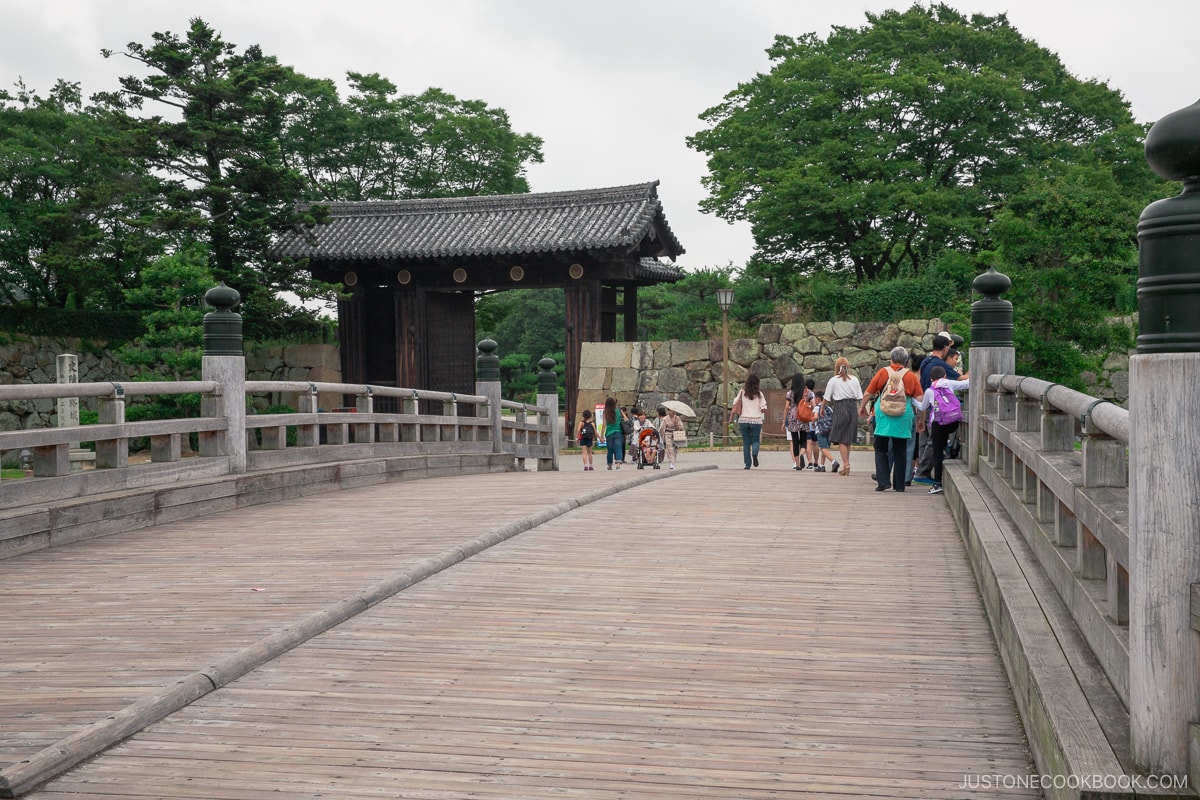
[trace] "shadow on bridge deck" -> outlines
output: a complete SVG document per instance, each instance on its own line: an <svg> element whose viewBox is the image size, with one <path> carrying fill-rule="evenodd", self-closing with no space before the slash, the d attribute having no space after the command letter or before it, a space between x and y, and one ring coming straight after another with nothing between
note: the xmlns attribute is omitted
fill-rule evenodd
<svg viewBox="0 0 1200 800"><path fill-rule="evenodd" d="M851 477L791 471L784 453L771 452L758 470L742 471L739 453L684 453L677 472L581 471L577 457L565 457L562 472L487 474L366 487L204 517L3 560L0 762L7 785L36 798L187 797L193 798L288 797L775 797L1027 797L1031 762L963 547L942 499L916 487L903 495L871 492L869 453L856 452ZM162 718L96 758L63 772L131 731ZM1009 786L962 788L998 776Z"/></svg>

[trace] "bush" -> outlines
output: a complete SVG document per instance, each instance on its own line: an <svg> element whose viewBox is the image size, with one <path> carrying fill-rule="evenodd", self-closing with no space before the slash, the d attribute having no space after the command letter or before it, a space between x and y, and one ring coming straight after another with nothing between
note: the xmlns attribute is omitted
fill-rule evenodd
<svg viewBox="0 0 1200 800"><path fill-rule="evenodd" d="M57 308L38 308L18 306L0 306L0 328L9 333L19 333L31 336L70 337L105 340L111 344L120 344L133 340L142 334L143 328L140 311L112 311L72 310Z"/></svg>

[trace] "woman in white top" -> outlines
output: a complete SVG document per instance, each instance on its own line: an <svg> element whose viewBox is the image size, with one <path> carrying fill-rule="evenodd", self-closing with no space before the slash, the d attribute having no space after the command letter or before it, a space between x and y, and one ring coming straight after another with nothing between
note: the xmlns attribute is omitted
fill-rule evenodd
<svg viewBox="0 0 1200 800"><path fill-rule="evenodd" d="M731 423L736 413L743 442L744 468L748 470L759 465L758 457L761 438L761 433L767 407L767 401L760 388L760 379L757 373L751 371L736 398L727 423Z"/></svg>
<svg viewBox="0 0 1200 800"><path fill-rule="evenodd" d="M834 376L827 382L825 390L825 400L833 406L833 421L829 436L830 442L838 445L841 462L833 461L832 470L844 476L849 475L849 464L850 446L857 441L858 423L858 405L863 396L861 384L858 377L850 373L848 361L845 357L839 357L835 363Z"/></svg>

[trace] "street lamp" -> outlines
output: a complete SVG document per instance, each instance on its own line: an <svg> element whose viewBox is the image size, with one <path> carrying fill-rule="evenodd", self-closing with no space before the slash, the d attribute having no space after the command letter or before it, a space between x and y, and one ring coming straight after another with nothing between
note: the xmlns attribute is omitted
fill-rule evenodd
<svg viewBox="0 0 1200 800"><path fill-rule="evenodd" d="M729 346L728 323L728 313L734 301L734 290L730 288L717 289L717 301L722 313L723 366L723 394L724 412L728 415L729 407ZM723 423L723 445L728 447L729 427L728 423Z"/></svg>

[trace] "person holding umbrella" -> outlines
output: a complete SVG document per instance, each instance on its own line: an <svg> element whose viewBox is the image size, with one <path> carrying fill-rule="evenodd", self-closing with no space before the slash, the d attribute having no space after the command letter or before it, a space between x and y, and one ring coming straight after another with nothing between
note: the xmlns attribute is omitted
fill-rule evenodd
<svg viewBox="0 0 1200 800"><path fill-rule="evenodd" d="M665 401L663 405L667 412L667 416L662 422L659 430L665 451L669 469L675 469L675 463L677 456L678 446L681 442L676 439L677 431L679 437L685 442L686 430L683 420L677 415L680 407L691 413L691 408L678 401Z"/></svg>

